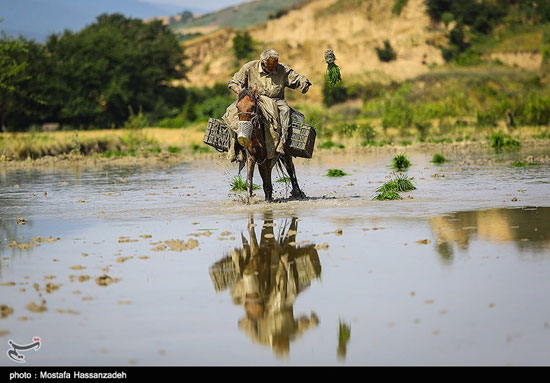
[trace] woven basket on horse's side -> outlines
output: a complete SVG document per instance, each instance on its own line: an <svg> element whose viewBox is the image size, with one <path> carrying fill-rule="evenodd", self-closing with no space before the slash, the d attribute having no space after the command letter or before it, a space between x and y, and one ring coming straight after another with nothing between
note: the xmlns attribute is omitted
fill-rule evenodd
<svg viewBox="0 0 550 383"><path fill-rule="evenodd" d="M223 152L227 152L229 148L230 142L229 130L222 120L210 118L207 126L203 140L204 143L215 148L217 150Z"/></svg>
<svg viewBox="0 0 550 383"><path fill-rule="evenodd" d="M286 143L285 152L295 157L308 158L312 158L316 136L316 130L311 126L304 124L300 118L292 118L293 114L291 117L291 125L288 132L289 138ZM210 118L204 136L203 142L221 152L228 152L230 140L229 137L229 129L222 120Z"/></svg>

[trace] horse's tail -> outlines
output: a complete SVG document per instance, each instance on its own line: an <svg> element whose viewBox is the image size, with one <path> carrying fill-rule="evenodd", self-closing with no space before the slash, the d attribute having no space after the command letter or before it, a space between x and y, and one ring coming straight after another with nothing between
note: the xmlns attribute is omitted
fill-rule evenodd
<svg viewBox="0 0 550 383"><path fill-rule="evenodd" d="M282 160L282 156L278 156L280 157L277 160L276 165L279 172L282 176L288 176L288 174L286 174L286 172L283 166L284 164Z"/></svg>
<svg viewBox="0 0 550 383"><path fill-rule="evenodd" d="M279 178L290 178L290 176L287 172L284 166L283 167L284 163L282 159L282 156L279 156L275 165L276 165L278 173L279 173ZM288 191L288 184L289 183L285 182L285 187L287 193Z"/></svg>

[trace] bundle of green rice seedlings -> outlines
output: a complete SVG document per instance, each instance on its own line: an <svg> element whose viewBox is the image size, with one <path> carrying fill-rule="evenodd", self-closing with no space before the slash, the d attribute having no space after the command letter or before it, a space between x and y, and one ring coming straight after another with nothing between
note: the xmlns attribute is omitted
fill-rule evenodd
<svg viewBox="0 0 550 383"><path fill-rule="evenodd" d="M384 192L389 190L399 192L405 192L409 191L416 190L416 188L413 183L414 178L410 178L404 174L395 174L394 172L394 177L389 181L384 184L375 190L378 193Z"/></svg>
<svg viewBox="0 0 550 383"><path fill-rule="evenodd" d="M394 200L401 199L399 193L408 191L417 190L413 183L414 178L410 178L406 175L402 174L395 174L394 172L394 177L389 181L384 184L375 190L376 193L379 193L372 199L381 201L384 200Z"/></svg>
<svg viewBox="0 0 550 383"><path fill-rule="evenodd" d="M231 191L238 192L247 191L247 180L243 179L239 174L232 179L231 184ZM256 190L260 189L260 185L253 184L252 189Z"/></svg>
<svg viewBox="0 0 550 383"><path fill-rule="evenodd" d="M438 153L435 153L431 162L437 164L441 164L447 161L447 160L442 154Z"/></svg>
<svg viewBox="0 0 550 383"><path fill-rule="evenodd" d="M333 87L342 81L339 67L335 63L336 59L334 53L331 49L325 50L324 57L325 61L327 64L327 68L326 77L329 87Z"/></svg>
<svg viewBox="0 0 550 383"><path fill-rule="evenodd" d="M386 190L382 192L381 192L374 197L373 200L383 201L386 200L398 200L402 199L399 194L399 193L394 190Z"/></svg>
<svg viewBox="0 0 550 383"><path fill-rule="evenodd" d="M349 174L345 173L342 169L328 169L327 172L326 176L331 177L342 177L347 175Z"/></svg>
<svg viewBox="0 0 550 383"><path fill-rule="evenodd" d="M392 159L392 163L391 167L399 171L407 170L411 165L411 163L407 156L404 154L398 154Z"/></svg>

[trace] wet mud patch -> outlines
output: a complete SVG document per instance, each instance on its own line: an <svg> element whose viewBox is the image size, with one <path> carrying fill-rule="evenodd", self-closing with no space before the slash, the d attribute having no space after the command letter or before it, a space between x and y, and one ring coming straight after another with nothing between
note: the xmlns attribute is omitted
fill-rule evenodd
<svg viewBox="0 0 550 383"><path fill-rule="evenodd" d="M154 251L163 251L167 249L174 251L181 252L185 250L192 250L198 247L199 243L196 239L191 238L186 241L178 239L172 239L165 241L157 243L153 243L154 247L151 249ZM198 235L203 235L201 234L195 234ZM206 235L209 236L210 234ZM209 233L211 232L206 232Z"/></svg>
<svg viewBox="0 0 550 383"><path fill-rule="evenodd" d="M108 275L105 274L95 279L97 285L99 286L106 287L114 283L116 283L120 281L121 280L117 278L113 278Z"/></svg>
<svg viewBox="0 0 550 383"><path fill-rule="evenodd" d="M32 302L30 303L26 306L27 310L28 310L35 313L40 313L45 312L48 310L46 306L46 301L44 300L39 303Z"/></svg>

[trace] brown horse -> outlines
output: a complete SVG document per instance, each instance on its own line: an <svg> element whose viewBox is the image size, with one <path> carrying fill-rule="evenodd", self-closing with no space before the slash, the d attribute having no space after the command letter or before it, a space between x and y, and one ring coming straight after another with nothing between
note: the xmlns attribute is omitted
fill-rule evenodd
<svg viewBox="0 0 550 383"><path fill-rule="evenodd" d="M251 137L248 143L244 145L246 151L247 171L247 188L248 196L252 197L253 176L255 164L258 164L259 171L263 181L263 188L265 195L265 200L270 201L274 200L272 195L273 189L271 175L273 167L280 161L285 167L288 173L292 186L291 196L295 198L304 198L305 194L300 190L297 180L295 169L291 155L287 154L282 155L278 153L271 159L268 159L267 154L265 131L258 106L259 96L252 90L246 88L240 92L236 106L237 106L239 121L252 121L252 132Z"/></svg>

